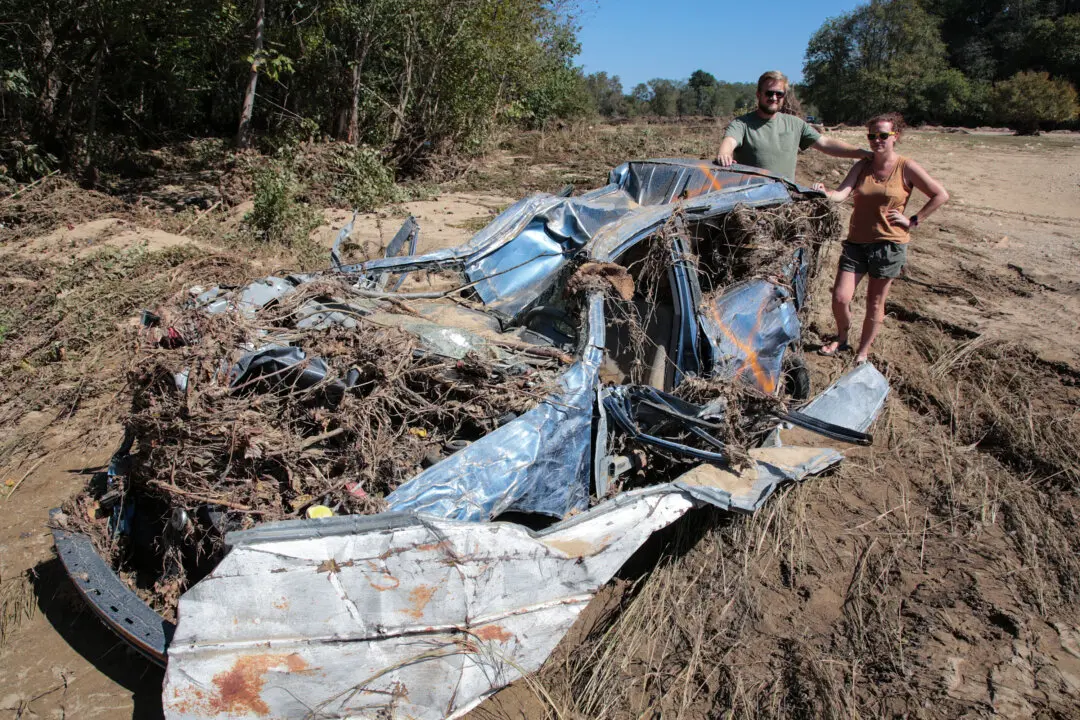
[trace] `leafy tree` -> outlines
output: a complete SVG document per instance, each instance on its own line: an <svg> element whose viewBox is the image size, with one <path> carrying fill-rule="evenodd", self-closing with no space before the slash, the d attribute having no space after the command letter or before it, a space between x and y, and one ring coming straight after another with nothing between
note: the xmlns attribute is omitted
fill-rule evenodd
<svg viewBox="0 0 1080 720"><path fill-rule="evenodd" d="M1021 134L1032 134L1038 131L1040 124L1071 121L1079 112L1076 89L1064 79L1054 79L1044 72L1019 72L1010 79L993 84L992 103L996 109L997 117Z"/></svg>
<svg viewBox="0 0 1080 720"><path fill-rule="evenodd" d="M526 101L531 113L531 124L540 125L554 117L571 118L586 114L590 106L590 100L586 83L581 68L573 65L572 60L580 51L574 28L570 22L561 22L554 16L543 16L541 20L540 43L538 57L534 62L531 86L526 94ZM529 78L521 78L527 82Z"/></svg>
<svg viewBox="0 0 1080 720"><path fill-rule="evenodd" d="M585 76L585 85L597 112L606 117L625 115L627 111L627 101L624 95L621 82L618 76L609 77L606 72L599 72Z"/></svg>
<svg viewBox="0 0 1080 720"><path fill-rule="evenodd" d="M1038 84L1035 80L1017 81L1010 91L991 90L991 83L1015 77L1021 71L1037 71L1080 84L1080 19L1075 0L886 0L873 0L853 11L827 21L809 40L804 68L810 100L831 120L857 121L882 110L901 110L912 122L931 121L958 124L991 122L998 116L991 110L997 100ZM1050 122L1049 115L1065 116L1045 108L1033 113L1043 120L1016 119L1029 129L1033 122Z"/></svg>
<svg viewBox="0 0 1080 720"><path fill-rule="evenodd" d="M638 116L646 114L650 111L650 104L653 96L652 91L646 83L637 83L626 99L629 116Z"/></svg>
<svg viewBox="0 0 1080 720"><path fill-rule="evenodd" d="M1076 62L1080 53L1080 18L1075 0L937 0L924 6L939 19L942 37L948 48L950 63L972 80L990 81L1003 80L1022 70L1045 70L1053 76L1065 77L1075 84L1080 82L1080 68Z"/></svg>
<svg viewBox="0 0 1080 720"><path fill-rule="evenodd" d="M915 121L929 118L925 96L927 79L947 69L946 50L937 27L937 20L926 12L917 0L872 0L869 4L826 22L810 39L807 50L804 71L809 98L831 120L860 121L875 113L893 110L901 111Z"/></svg>
<svg viewBox="0 0 1080 720"><path fill-rule="evenodd" d="M711 74L700 69L694 71L688 79L684 93L687 97L683 102L687 110L686 114L704 115L708 116L716 114L715 109L719 84L716 78Z"/></svg>
<svg viewBox="0 0 1080 720"><path fill-rule="evenodd" d="M571 61L578 51L573 0L332 0L313 4L297 0L245 0L162 0L158 2L70 0L5 0L5 17L18 19L0 24L0 126L21 134L24 142L74 165L108 162L117 144L157 144L185 136L235 134L241 114L256 143L279 142L328 136L378 148L403 169L419 168L433 152L477 149L496 123L511 121L538 124L552 117L580 114L590 107L583 76ZM259 6L265 10L262 47L253 43Z"/></svg>
<svg viewBox="0 0 1080 720"><path fill-rule="evenodd" d="M919 92L911 99L909 113L913 105L917 110L912 114L916 117L929 118L948 125L977 124L986 116L986 97L989 87L988 83L972 82L958 68L946 67L925 75L918 84Z"/></svg>
<svg viewBox="0 0 1080 720"><path fill-rule="evenodd" d="M752 83L734 83L720 82L715 91L713 115L725 115L743 111L756 105L756 85Z"/></svg>
<svg viewBox="0 0 1080 720"><path fill-rule="evenodd" d="M1030 69L1044 70L1053 75L1066 78L1075 86L1080 84L1080 12L1055 18L1045 17L1033 22L1027 35L1029 64Z"/></svg>
<svg viewBox="0 0 1080 720"><path fill-rule="evenodd" d="M663 117L672 117L678 114L679 89L675 82L667 79L656 78L648 81L648 87L650 91L649 108L653 114Z"/></svg>

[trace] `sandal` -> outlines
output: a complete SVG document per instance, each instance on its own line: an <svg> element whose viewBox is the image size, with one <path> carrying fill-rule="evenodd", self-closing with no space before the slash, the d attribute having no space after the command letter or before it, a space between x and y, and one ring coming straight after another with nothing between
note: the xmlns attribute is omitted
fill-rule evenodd
<svg viewBox="0 0 1080 720"><path fill-rule="evenodd" d="M818 355L829 357L835 357L844 352L849 351L853 348L846 342L840 342L834 338L827 341L816 351ZM826 347L832 343L836 343L836 347L831 350L826 350Z"/></svg>

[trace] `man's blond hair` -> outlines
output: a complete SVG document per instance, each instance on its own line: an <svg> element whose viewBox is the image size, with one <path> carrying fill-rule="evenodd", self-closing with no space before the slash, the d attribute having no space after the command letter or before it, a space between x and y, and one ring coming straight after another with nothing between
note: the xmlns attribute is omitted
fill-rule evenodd
<svg viewBox="0 0 1080 720"><path fill-rule="evenodd" d="M782 82L786 92L789 86L789 80L782 72L773 70L765 72L759 77L757 85L757 92L762 92L769 83L776 81Z"/></svg>

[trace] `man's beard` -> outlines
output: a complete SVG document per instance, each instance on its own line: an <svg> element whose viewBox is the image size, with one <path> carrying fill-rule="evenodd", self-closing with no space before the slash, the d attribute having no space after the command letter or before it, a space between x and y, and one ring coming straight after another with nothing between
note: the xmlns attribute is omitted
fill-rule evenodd
<svg viewBox="0 0 1080 720"><path fill-rule="evenodd" d="M759 109L763 114L768 115L774 115L779 113L781 108L779 104L777 106L775 110L771 109L768 105L760 101L759 102Z"/></svg>

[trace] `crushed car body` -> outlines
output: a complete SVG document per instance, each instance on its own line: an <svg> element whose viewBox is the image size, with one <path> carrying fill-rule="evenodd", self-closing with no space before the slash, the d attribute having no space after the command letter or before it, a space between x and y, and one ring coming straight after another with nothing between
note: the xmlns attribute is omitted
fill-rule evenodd
<svg viewBox="0 0 1080 720"><path fill-rule="evenodd" d="M516 393L512 411L461 406L478 418L472 437L447 439L381 501L376 514L342 514L355 505L340 502L327 511L337 517L229 525L229 507L205 498L198 508L164 510L176 533L219 532L228 553L179 597L176 625L154 612L120 581L80 529L54 514L56 546L73 582L107 623L137 648L167 667L163 704L169 718L306 717L459 717L496 690L541 665L595 593L651 535L698 505L752 513L781 485L826 471L843 459L839 449L785 445L786 428L798 427L839 442L862 444L889 391L887 380L869 363L855 367L812 400L798 350L818 244L770 217L792 204L815 202L816 193L749 167L720 168L702 161L664 159L627 163L612 171L608 185L580 196L538 194L510 206L465 245L414 256L419 226L410 218L387 248L387 257L349 265L341 257L352 223L340 233L329 272L262 279L240 288L195 289L187 304L205 316L259 318L291 297L287 326L260 325L257 338L218 363L219 395L304 390L307 404L334 409L376 383L359 368L344 370L296 340L303 334L389 327L414 339L407 356L456 387L470 382L469 363L483 357L482 370ZM135 501L101 502L111 492L120 499L140 440L130 429L93 503L105 509L100 525L112 534L138 533ZM169 372L167 392L184 395L196 369ZM341 430L323 427L299 444L316 447ZM725 388L742 388L751 398L739 414ZM731 438L735 422L748 447L736 447ZM402 436L427 438L429 431L417 425ZM307 292L332 278L337 290ZM755 231L772 242L745 242Z"/></svg>

